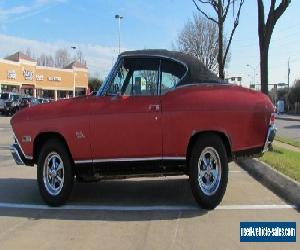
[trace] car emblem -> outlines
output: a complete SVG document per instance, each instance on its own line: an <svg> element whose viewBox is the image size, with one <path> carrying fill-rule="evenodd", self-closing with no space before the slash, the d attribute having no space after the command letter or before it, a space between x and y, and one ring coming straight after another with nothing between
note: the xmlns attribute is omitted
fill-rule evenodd
<svg viewBox="0 0 300 250"><path fill-rule="evenodd" d="M76 131L75 135L76 133L76 138L79 139L84 139L85 137L85 136L82 131Z"/></svg>
<svg viewBox="0 0 300 250"><path fill-rule="evenodd" d="M26 143L30 143L31 141L31 136L22 136L22 142Z"/></svg>

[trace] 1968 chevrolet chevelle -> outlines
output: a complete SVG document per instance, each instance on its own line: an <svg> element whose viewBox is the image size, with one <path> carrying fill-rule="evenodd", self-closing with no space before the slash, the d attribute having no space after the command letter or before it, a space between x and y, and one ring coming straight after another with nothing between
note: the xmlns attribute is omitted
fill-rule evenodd
<svg viewBox="0 0 300 250"><path fill-rule="evenodd" d="M205 68L196 58L182 53L163 50L142 50L122 53L105 82L98 91L97 95L80 97L32 107L18 112L11 120L16 142L10 147L17 164L37 165L37 180L41 195L47 204L54 206L62 205L70 195L75 177L79 181L95 181L103 179L145 176L188 175L195 199L202 207L210 209L216 207L221 201L227 186L228 176L228 163L238 157L258 155L264 152L272 141L276 130L274 123L274 108L269 98L261 93L226 83Z"/></svg>

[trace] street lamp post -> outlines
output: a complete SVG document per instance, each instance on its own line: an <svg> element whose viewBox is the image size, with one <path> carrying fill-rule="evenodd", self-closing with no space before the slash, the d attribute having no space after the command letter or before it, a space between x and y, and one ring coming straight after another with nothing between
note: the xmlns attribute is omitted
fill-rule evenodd
<svg viewBox="0 0 300 250"><path fill-rule="evenodd" d="M73 96L74 98L76 94L76 90L75 77L75 72L74 67L72 67L73 69L72 68L73 72ZM71 46L71 50L72 48L74 51L78 48L75 46ZM75 56L74 58L76 58Z"/></svg>
<svg viewBox="0 0 300 250"><path fill-rule="evenodd" d="M118 19L118 32L119 46L119 53L120 55L121 40L121 19L125 18L124 17L119 15L118 13L116 16L115 14L115 19Z"/></svg>
<svg viewBox="0 0 300 250"><path fill-rule="evenodd" d="M253 71L253 83L256 87L256 70L252 65L248 64L246 66L251 68Z"/></svg>

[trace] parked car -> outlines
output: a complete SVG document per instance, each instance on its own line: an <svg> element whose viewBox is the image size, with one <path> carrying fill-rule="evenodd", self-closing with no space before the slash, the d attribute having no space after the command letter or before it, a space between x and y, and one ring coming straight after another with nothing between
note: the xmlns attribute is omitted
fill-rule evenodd
<svg viewBox="0 0 300 250"><path fill-rule="evenodd" d="M70 195L75 177L79 181L96 181L104 179L150 176L187 175L196 201L203 207L210 209L215 208L221 201L226 189L228 178L228 163L239 157L262 155L275 136L274 113L273 105L267 96L259 92L226 83L205 68L203 64L194 57L178 52L172 52L164 50L141 50L122 53L105 82L96 95L80 97L32 107L18 113L12 118L11 123L15 136L15 142L12 146L11 150L17 164L37 165L37 179L41 195L46 203L53 207L63 204Z"/></svg>
<svg viewBox="0 0 300 250"><path fill-rule="evenodd" d="M23 109L29 107L35 106L35 105L39 104L38 100L36 98L32 97L22 97L21 101L20 102L19 109Z"/></svg>
<svg viewBox="0 0 300 250"><path fill-rule="evenodd" d="M6 115L13 114L18 110L20 95L16 93L10 92L5 92L7 93L2 93L0 97L0 112Z"/></svg>
<svg viewBox="0 0 300 250"><path fill-rule="evenodd" d="M37 100L39 104L45 103L49 103L50 101L48 99L44 98L38 98Z"/></svg>
<svg viewBox="0 0 300 250"><path fill-rule="evenodd" d="M10 99L6 101L5 100L4 114L8 116L8 115L12 115L16 113L19 109L21 99L21 95L16 94L11 96L11 99Z"/></svg>

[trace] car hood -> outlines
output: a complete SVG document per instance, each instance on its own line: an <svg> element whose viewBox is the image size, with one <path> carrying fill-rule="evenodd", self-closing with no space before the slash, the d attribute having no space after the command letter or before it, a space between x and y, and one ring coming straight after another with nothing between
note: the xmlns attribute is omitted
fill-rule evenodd
<svg viewBox="0 0 300 250"><path fill-rule="evenodd" d="M11 120L11 124L15 123L19 121L28 121L50 119L79 115L82 113L86 114L88 111L84 106L83 108L82 103L87 101L88 97L84 96L82 97L78 97L74 98L55 101L56 102L38 104L21 110L14 115Z"/></svg>

